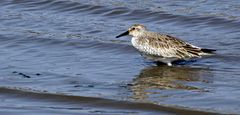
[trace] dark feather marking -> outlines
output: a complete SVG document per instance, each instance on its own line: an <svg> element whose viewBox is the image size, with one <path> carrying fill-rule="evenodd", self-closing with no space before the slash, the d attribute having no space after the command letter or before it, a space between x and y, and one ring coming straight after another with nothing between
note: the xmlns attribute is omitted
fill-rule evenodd
<svg viewBox="0 0 240 115"><path fill-rule="evenodd" d="M217 50L212 49L201 49L202 52L207 53L215 53L213 52Z"/></svg>

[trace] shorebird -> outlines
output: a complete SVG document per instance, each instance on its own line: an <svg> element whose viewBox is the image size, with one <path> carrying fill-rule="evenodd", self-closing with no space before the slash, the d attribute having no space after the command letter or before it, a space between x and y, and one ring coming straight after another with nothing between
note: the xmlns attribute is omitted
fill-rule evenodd
<svg viewBox="0 0 240 115"><path fill-rule="evenodd" d="M132 37L131 42L134 47L146 58L152 60L156 62L161 62L167 64L168 66L172 66L172 62L180 60L189 60L193 58L201 58L202 56L213 55L216 50L210 49L201 48L193 45L175 37L165 34L158 33L149 31L147 29L144 25L140 24L134 24L125 32L115 37L118 38L127 35L133 36Z"/></svg>

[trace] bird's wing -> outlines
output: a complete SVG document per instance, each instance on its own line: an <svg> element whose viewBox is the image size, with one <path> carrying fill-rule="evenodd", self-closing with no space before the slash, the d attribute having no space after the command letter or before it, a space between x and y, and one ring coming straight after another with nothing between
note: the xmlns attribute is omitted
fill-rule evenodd
<svg viewBox="0 0 240 115"><path fill-rule="evenodd" d="M200 57L200 53L202 53L201 48L195 46L181 40L174 37L168 35L164 35L156 34L155 36L149 37L147 38L149 42L148 41L149 50L151 50L151 54L154 55L165 57L171 57L183 59L195 57Z"/></svg>

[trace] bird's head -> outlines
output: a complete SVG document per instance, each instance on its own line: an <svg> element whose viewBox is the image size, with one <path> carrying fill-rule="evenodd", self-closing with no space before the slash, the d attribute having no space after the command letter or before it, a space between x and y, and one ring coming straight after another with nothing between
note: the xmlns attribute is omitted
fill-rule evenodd
<svg viewBox="0 0 240 115"><path fill-rule="evenodd" d="M140 35L145 31L147 30L145 26L141 24L135 24L133 25L128 29L129 30L115 37L117 38L128 35L135 37L139 36Z"/></svg>

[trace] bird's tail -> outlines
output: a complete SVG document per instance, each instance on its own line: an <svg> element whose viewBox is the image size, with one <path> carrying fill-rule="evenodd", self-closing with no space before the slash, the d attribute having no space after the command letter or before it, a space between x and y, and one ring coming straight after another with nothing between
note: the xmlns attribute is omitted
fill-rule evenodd
<svg viewBox="0 0 240 115"><path fill-rule="evenodd" d="M206 49L205 48L201 49L202 52L209 55L214 54L215 54L215 51L217 50L213 49Z"/></svg>

